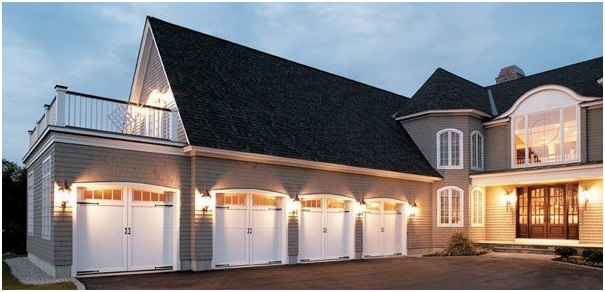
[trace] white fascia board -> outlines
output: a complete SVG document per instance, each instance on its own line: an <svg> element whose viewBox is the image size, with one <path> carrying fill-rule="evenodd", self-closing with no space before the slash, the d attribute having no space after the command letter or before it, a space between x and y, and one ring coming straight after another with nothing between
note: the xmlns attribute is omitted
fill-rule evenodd
<svg viewBox="0 0 605 292"><path fill-rule="evenodd" d="M482 174L470 175L472 186L490 186L513 185L522 185L542 183L561 182L567 182L591 179L602 179L603 175L603 163L598 164L582 165L532 170Z"/></svg>
<svg viewBox="0 0 605 292"><path fill-rule="evenodd" d="M591 102L588 102L580 104L580 107L585 107L589 109L603 108L603 101L601 98L600 100L596 100Z"/></svg>
<svg viewBox="0 0 605 292"><path fill-rule="evenodd" d="M84 130L49 126L41 137L49 136L51 138L46 140L44 144L40 145L44 139L40 138L36 144L30 149L23 159L26 168L54 143L62 143L100 147L125 150L171 155L186 156L183 150L184 144L171 141L166 141L143 137L119 134L94 132L93 134L88 130Z"/></svg>
<svg viewBox="0 0 605 292"><path fill-rule="evenodd" d="M499 126L507 124L510 120L509 116L504 118L501 118L483 123L482 125L487 128L492 127Z"/></svg>
<svg viewBox="0 0 605 292"><path fill-rule="evenodd" d="M148 45L147 37L150 31L150 26L148 20L146 20L143 31L140 44L134 73L129 97L129 101L135 103L139 103L140 94L144 77L144 72L146 71L147 65L150 49Z"/></svg>
<svg viewBox="0 0 605 292"><path fill-rule="evenodd" d="M467 115L481 118L485 117L486 118L491 118L492 116L484 112L473 109L453 109L449 110L429 110L416 113L396 118L397 121L405 120L422 116L429 115L456 116Z"/></svg>
<svg viewBox="0 0 605 292"><path fill-rule="evenodd" d="M276 165L288 166L329 171L340 172L381 177L407 180L432 183L441 180L441 178L429 176L402 173L398 172L372 169L331 163L310 161L305 160L281 157L262 154L251 153L198 146L186 145L183 150L191 156L202 156L227 159Z"/></svg>

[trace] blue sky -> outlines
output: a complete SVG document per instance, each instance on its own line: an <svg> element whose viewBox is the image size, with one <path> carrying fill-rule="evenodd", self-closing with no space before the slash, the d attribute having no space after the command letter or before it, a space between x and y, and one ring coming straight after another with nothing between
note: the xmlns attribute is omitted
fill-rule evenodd
<svg viewBox="0 0 605 292"><path fill-rule="evenodd" d="M435 70L440 67L483 86L490 85L501 68L515 63L529 75L590 59L603 56L603 2L590 3L176 3L2 3L2 157L20 163L28 147L28 131L43 114L43 105L52 101L54 84L66 85L71 90L125 100L129 93L145 18L149 15L282 57L410 97Z"/></svg>

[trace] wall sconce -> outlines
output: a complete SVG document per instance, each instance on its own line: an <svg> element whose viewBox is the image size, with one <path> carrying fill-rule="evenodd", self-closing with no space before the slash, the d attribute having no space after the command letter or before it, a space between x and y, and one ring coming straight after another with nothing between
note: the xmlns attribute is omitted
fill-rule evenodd
<svg viewBox="0 0 605 292"><path fill-rule="evenodd" d="M207 188L206 188L204 193L200 196L199 206L198 208L205 214L208 210L212 203L212 198Z"/></svg>
<svg viewBox="0 0 605 292"><path fill-rule="evenodd" d="M55 196L55 200L59 201L61 202L61 206L62 208L66 208L70 198L69 197L71 190L70 186L65 180L61 183L59 183L59 187Z"/></svg>
<svg viewBox="0 0 605 292"><path fill-rule="evenodd" d="M585 208L586 210L588 202L593 200L594 198L594 193L591 189L586 187L585 185L584 187L583 185L582 190L579 195L579 200L584 202Z"/></svg>
<svg viewBox="0 0 605 292"><path fill-rule="evenodd" d="M356 203L355 207L355 211L356 215L360 215L360 216L365 212L366 208L366 204L364 199L362 198L361 200Z"/></svg>
<svg viewBox="0 0 605 292"><path fill-rule="evenodd" d="M409 217L414 218L418 212L418 207L414 200L414 202L410 205L409 204L408 211Z"/></svg>
<svg viewBox="0 0 605 292"><path fill-rule="evenodd" d="M506 191L504 195L504 202L506 203L507 211L508 213L512 205L516 202L516 198L515 197L511 191Z"/></svg>
<svg viewBox="0 0 605 292"><path fill-rule="evenodd" d="M294 199L290 199L288 203L288 210L292 216L296 216L301 208L301 202L298 195L296 195Z"/></svg>

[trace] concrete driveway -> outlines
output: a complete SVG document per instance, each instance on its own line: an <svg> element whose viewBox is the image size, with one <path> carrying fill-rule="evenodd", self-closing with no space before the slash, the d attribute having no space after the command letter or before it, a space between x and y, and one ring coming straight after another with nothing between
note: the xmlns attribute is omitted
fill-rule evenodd
<svg viewBox="0 0 605 292"><path fill-rule="evenodd" d="M581 290L594 289L603 290L603 270L550 261L552 256L489 253L485 255L472 257L435 257L427 258L405 257L318 263L293 265L216 270L201 272L177 272L131 275L77 278L89 289L162 289L190 289L211 290L234 289L260 289L265 290L288 289L306 290L329 289L347 290L370 289L407 290L418 289L450 290L465 289L495 289L500 290L523 289L541 290L552 289L577 289Z"/></svg>

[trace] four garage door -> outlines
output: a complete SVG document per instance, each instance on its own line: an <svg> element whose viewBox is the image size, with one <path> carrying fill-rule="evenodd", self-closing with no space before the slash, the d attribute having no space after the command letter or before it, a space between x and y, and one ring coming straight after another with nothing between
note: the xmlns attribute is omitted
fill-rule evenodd
<svg viewBox="0 0 605 292"><path fill-rule="evenodd" d="M338 199L331 197L307 197L301 199L301 217L299 242L300 260L305 261L337 259L344 259L349 258L350 235L354 228L350 227L351 216L350 207L351 203L348 200Z"/></svg>
<svg viewBox="0 0 605 292"><path fill-rule="evenodd" d="M366 202L366 207L364 233L364 238L365 244L364 249L364 253L366 257L398 255L402 254L403 235L402 208L402 204L387 200L374 200Z"/></svg>
<svg viewBox="0 0 605 292"><path fill-rule="evenodd" d="M214 263L216 267L233 266L257 264L270 264L282 262L282 223L284 219L282 212L283 198L259 194L233 193L220 193L216 195L214 249Z"/></svg>
<svg viewBox="0 0 605 292"><path fill-rule="evenodd" d="M135 188L109 187L110 188L84 189L80 192L78 203L77 216L76 257L76 270L78 274L141 270L173 269L173 218L172 193Z"/></svg>

